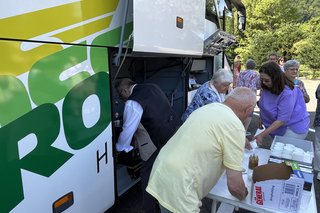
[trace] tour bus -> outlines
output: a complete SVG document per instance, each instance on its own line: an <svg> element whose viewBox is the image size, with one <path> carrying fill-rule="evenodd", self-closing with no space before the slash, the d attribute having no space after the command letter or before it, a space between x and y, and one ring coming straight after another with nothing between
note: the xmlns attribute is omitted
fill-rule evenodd
<svg viewBox="0 0 320 213"><path fill-rule="evenodd" d="M0 168L0 212L24 213L29 212L104 212L114 204L117 198L139 181L139 171L142 162L136 150L130 154L117 153L114 147L121 128L124 103L119 97L114 88L115 80L129 77L138 83L151 82L160 86L167 96L173 108L181 115L186 107L191 94L202 83L210 79L214 71L226 64L223 51L236 42L234 36L224 30L226 19L234 20L242 31L245 26L245 8L240 0L173 0L62 0L32 1L0 0Z"/></svg>

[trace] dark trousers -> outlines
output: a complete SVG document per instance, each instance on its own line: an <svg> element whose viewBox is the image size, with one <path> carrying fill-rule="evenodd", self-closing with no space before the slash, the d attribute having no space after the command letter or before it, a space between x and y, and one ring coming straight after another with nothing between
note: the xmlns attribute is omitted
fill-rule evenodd
<svg viewBox="0 0 320 213"><path fill-rule="evenodd" d="M141 184L143 195L142 208L145 213L154 213L159 211L156 206L157 206L157 200L146 191L146 188L148 184L149 179L153 164L157 156L158 152L157 150L148 160L144 162L143 167L142 167L140 172L141 180Z"/></svg>

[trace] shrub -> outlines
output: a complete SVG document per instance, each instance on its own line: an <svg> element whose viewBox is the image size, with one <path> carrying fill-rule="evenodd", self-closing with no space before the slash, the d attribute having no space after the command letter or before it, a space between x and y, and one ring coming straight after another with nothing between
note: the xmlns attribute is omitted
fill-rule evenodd
<svg viewBox="0 0 320 213"><path fill-rule="evenodd" d="M320 77L320 70L313 70L308 67L305 65L300 65L299 74L300 77L304 77L308 79L319 79Z"/></svg>

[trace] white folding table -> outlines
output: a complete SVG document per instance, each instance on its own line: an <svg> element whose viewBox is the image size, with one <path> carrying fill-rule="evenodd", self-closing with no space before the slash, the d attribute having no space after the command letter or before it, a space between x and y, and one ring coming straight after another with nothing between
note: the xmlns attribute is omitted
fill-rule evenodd
<svg viewBox="0 0 320 213"><path fill-rule="evenodd" d="M228 191L226 174L224 173L219 180L213 189L208 193L207 197L213 200L211 213L215 213L216 211L217 202L221 202L221 207L225 209L217 212L227 213L227 211L233 212L233 208L238 208L245 209L251 211L260 213L261 212L279 212L279 210L274 210L261 207L258 207L251 205L251 196L252 180L249 180L247 172L243 172L243 179L245 183L249 193L245 199L241 201L231 195L229 191ZM303 191L300 209L299 213L317 213L316 200L315 196L314 183L310 192ZM259 165L266 164L269 158L270 154L270 150L259 148L257 148L252 151L246 151L244 155L243 168L248 169L248 161L250 154L255 154L259 156Z"/></svg>

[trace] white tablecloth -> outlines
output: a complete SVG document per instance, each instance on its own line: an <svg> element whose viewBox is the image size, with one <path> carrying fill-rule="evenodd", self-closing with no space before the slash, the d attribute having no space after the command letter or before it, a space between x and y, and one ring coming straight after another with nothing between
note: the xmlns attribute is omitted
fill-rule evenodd
<svg viewBox="0 0 320 213"><path fill-rule="evenodd" d="M250 154L257 154L259 157L259 165L266 164L269 158L270 154L270 150L259 148L250 151L246 151L244 156L243 167L247 170L243 174L243 178L247 187L249 194L244 200L240 201L229 193L227 186L226 174L224 173L219 180L213 189L209 193L207 197L213 200L215 205L215 201L217 201L233 205L233 206L252 211L257 212L280 212L275 210L265 208L253 206L251 204L251 194L252 182L251 178L248 178L248 161ZM314 186L312 186L311 192L303 191L302 199L299 213L317 213L316 200L315 195ZM214 213L214 208L213 211Z"/></svg>

